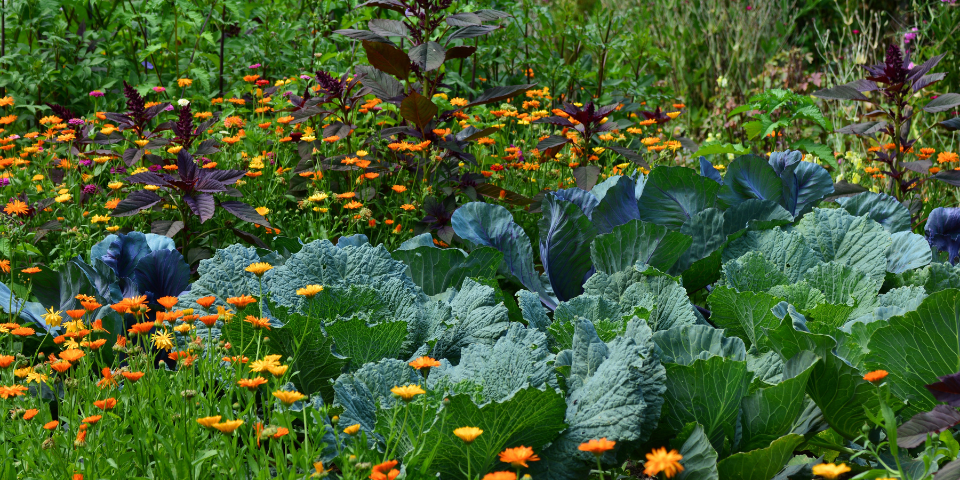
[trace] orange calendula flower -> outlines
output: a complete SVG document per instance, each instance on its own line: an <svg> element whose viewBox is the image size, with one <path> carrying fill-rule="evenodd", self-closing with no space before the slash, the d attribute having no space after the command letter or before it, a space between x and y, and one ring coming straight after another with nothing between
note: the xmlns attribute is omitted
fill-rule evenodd
<svg viewBox="0 0 960 480"><path fill-rule="evenodd" d="M212 416L200 418L196 419L197 423L206 428L212 428L214 424L219 423L222 417L218 415L216 416Z"/></svg>
<svg viewBox="0 0 960 480"><path fill-rule="evenodd" d="M527 461L539 461L540 459L534 453L532 447L519 446L521 447L508 448L499 454L499 458L501 462L510 464L515 468L519 468L521 467L528 468Z"/></svg>
<svg viewBox="0 0 960 480"><path fill-rule="evenodd" d="M75 363L81 358L85 356L84 352L83 352L78 349L65 350L67 351L60 352L58 356L62 359L69 362Z"/></svg>
<svg viewBox="0 0 960 480"><path fill-rule="evenodd" d="M454 430L454 435L456 436L464 442L468 444L471 443L483 433L482 429L475 427L466 426L464 427L460 427Z"/></svg>
<svg viewBox="0 0 960 480"><path fill-rule="evenodd" d="M227 434L231 433L241 426L245 422L242 420L234 420L218 423L213 424L212 427L223 433Z"/></svg>
<svg viewBox="0 0 960 480"><path fill-rule="evenodd" d="M349 435L354 435L358 433L360 429L360 425L359 424L355 424L344 428L343 432Z"/></svg>
<svg viewBox="0 0 960 480"><path fill-rule="evenodd" d="M10 398L24 395L28 388L23 385L14 385L10 386L0 386L0 398L5 400Z"/></svg>
<svg viewBox="0 0 960 480"><path fill-rule="evenodd" d="M94 416L89 416L83 419L82 422L85 423L92 425L96 424L98 422L102 419L102 415L92 415Z"/></svg>
<svg viewBox="0 0 960 480"><path fill-rule="evenodd" d="M85 315L87 311L84 309L77 309L75 310L67 310L66 312L72 319L77 320L81 318Z"/></svg>
<svg viewBox="0 0 960 480"><path fill-rule="evenodd" d="M179 301L177 297L166 296L157 299L157 303L163 306L169 310L173 308Z"/></svg>
<svg viewBox="0 0 960 480"><path fill-rule="evenodd" d="M102 410L108 410L113 409L117 404L117 400L112 397L102 400L94 401L94 405L98 408Z"/></svg>
<svg viewBox="0 0 960 480"><path fill-rule="evenodd" d="M97 386L102 389L111 386L116 386L117 382L109 367L104 367L101 373L102 373L103 378L97 382Z"/></svg>
<svg viewBox="0 0 960 480"><path fill-rule="evenodd" d="M389 460L391 461L384 462L374 466L369 477L372 480L393 480L400 474L399 470L393 468L399 463L395 460Z"/></svg>
<svg viewBox="0 0 960 480"><path fill-rule="evenodd" d="M38 267L32 267L21 270L22 273L31 274L39 273L42 270Z"/></svg>
<svg viewBox="0 0 960 480"><path fill-rule="evenodd" d="M133 334L140 335L144 335L148 333L155 326L154 322L142 322L133 325L128 330L128 332Z"/></svg>
<svg viewBox="0 0 960 480"><path fill-rule="evenodd" d="M826 463L813 466L812 469L814 475L817 475L827 479L834 479L845 473L852 471L846 464L837 465L832 463Z"/></svg>
<svg viewBox="0 0 960 480"><path fill-rule="evenodd" d="M864 375L864 380L871 382L878 382L882 380L888 376L888 372L884 370L875 370Z"/></svg>
<svg viewBox="0 0 960 480"><path fill-rule="evenodd" d="M440 366L440 362L430 357L426 356L422 356L409 363L410 366L418 370L425 368L436 367Z"/></svg>
<svg viewBox="0 0 960 480"><path fill-rule="evenodd" d="M605 452L614 448L616 443L615 441L608 441L605 437L598 440L596 439L592 439L585 443L580 444L578 447L579 450L591 453L598 457Z"/></svg>
<svg viewBox="0 0 960 480"><path fill-rule="evenodd" d="M245 271L252 273L259 277L266 273L274 267L268 263L262 262L257 262L252 264L245 268Z"/></svg>
<svg viewBox="0 0 960 480"><path fill-rule="evenodd" d="M196 302L200 305L205 308L209 308L216 301L216 297L212 296L205 296L207 297L202 297L196 300Z"/></svg>
<svg viewBox="0 0 960 480"><path fill-rule="evenodd" d="M426 392L418 385L408 385L404 386L396 386L391 389L391 392L406 402L410 401L417 395L425 394Z"/></svg>
<svg viewBox="0 0 960 480"><path fill-rule="evenodd" d="M273 396L280 400L283 403L288 406L306 397L306 396L299 392L293 391L280 390L273 392Z"/></svg>
<svg viewBox="0 0 960 480"><path fill-rule="evenodd" d="M144 376L144 372L122 372L122 375L124 378L132 383L136 383L138 381Z"/></svg>
<svg viewBox="0 0 960 480"><path fill-rule="evenodd" d="M29 409L24 412L24 415L21 417L25 420L30 420L36 416L39 412L39 410L37 409Z"/></svg>
<svg viewBox="0 0 960 480"><path fill-rule="evenodd" d="M646 460L644 474L652 476L656 476L663 471L667 478L671 478L684 471L684 467L680 463L683 457L680 453L675 450L666 451L666 448L655 449L650 453L646 454Z"/></svg>
<svg viewBox="0 0 960 480"><path fill-rule="evenodd" d="M11 355L0 355L0 368L6 368L10 366L15 361L15 357Z"/></svg>
<svg viewBox="0 0 960 480"><path fill-rule="evenodd" d="M256 390L259 386L267 383L266 379L258 376L252 379L242 379L237 382L238 386L251 390Z"/></svg>
<svg viewBox="0 0 960 480"><path fill-rule="evenodd" d="M314 284L312 284L296 290L296 294L302 296L309 298L313 297L324 290L323 286Z"/></svg>
<svg viewBox="0 0 960 480"><path fill-rule="evenodd" d="M355 209L363 207L363 204L359 202L355 201L352 201L344 205L345 210L346 209Z"/></svg>
<svg viewBox="0 0 960 480"><path fill-rule="evenodd" d="M36 333L34 329L27 327L20 327L10 331L10 335L19 336L25 337L34 335Z"/></svg>
<svg viewBox="0 0 960 480"><path fill-rule="evenodd" d="M247 315L244 321L251 324L255 328L264 328L270 331L270 322L268 318L261 318L255 317L251 315Z"/></svg>
<svg viewBox="0 0 960 480"><path fill-rule="evenodd" d="M957 153L951 152L942 152L938 154L937 159L938 163L944 163L957 162L960 158Z"/></svg>
<svg viewBox="0 0 960 480"><path fill-rule="evenodd" d="M251 303L256 302L256 299L251 296L247 295L242 295L239 297L231 297L226 300L229 304L233 305L239 308L243 308Z"/></svg>
<svg viewBox="0 0 960 480"><path fill-rule="evenodd" d="M19 200L11 200L4 208L4 212L10 215L15 215L19 216L26 215L30 210L29 206L25 203Z"/></svg>
<svg viewBox="0 0 960 480"><path fill-rule="evenodd" d="M484 476L482 480L516 480L517 478L516 473L509 471L500 471L496 472L492 472Z"/></svg>
<svg viewBox="0 0 960 480"><path fill-rule="evenodd" d="M45 424L42 428L46 430L51 430L55 429L59 425L59 421L54 420Z"/></svg>

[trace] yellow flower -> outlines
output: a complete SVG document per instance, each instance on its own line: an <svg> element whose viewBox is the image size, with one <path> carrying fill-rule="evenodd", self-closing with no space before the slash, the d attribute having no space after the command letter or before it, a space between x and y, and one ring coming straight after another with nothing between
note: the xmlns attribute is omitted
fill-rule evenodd
<svg viewBox="0 0 960 480"><path fill-rule="evenodd" d="M52 305L47 312L43 315L43 319L46 324L51 327L56 327L60 326L62 322L61 311L54 311L54 307Z"/></svg>
<svg viewBox="0 0 960 480"><path fill-rule="evenodd" d="M358 150L355 154L359 157L363 157L369 154L368 153L366 150Z"/></svg>
<svg viewBox="0 0 960 480"><path fill-rule="evenodd" d="M418 385L408 385L403 387L399 386L396 386L391 389L391 392L399 397L406 402L408 402L412 400L414 396L427 393Z"/></svg>
<svg viewBox="0 0 960 480"><path fill-rule="evenodd" d="M49 377L45 374L34 373L30 373L27 375L26 382L28 384L33 382L40 383L45 383Z"/></svg>
<svg viewBox="0 0 960 480"><path fill-rule="evenodd" d="M837 465L832 463L814 465L812 469L814 475L821 476L828 479L834 479L843 474L852 471L849 467L844 464Z"/></svg>
<svg viewBox="0 0 960 480"><path fill-rule="evenodd" d="M206 428L212 428L214 424L219 423L222 417L218 415L216 416L212 416L200 418L196 419L197 423Z"/></svg>
<svg viewBox="0 0 960 480"><path fill-rule="evenodd" d="M668 451L664 448L655 449L650 453L646 454L646 460L644 474L652 476L656 476L663 471L668 479L684 471L684 467L680 464L680 460L684 457L675 450Z"/></svg>
<svg viewBox="0 0 960 480"><path fill-rule="evenodd" d="M313 284L315 285L307 285L306 287L302 288L296 290L296 294L309 298L313 297L324 290L323 286Z"/></svg>
<svg viewBox="0 0 960 480"><path fill-rule="evenodd" d="M677 118L680 114L682 112L676 111L674 112L669 112L665 114L670 118L673 119Z"/></svg>
<svg viewBox="0 0 960 480"><path fill-rule="evenodd" d="M34 181L42 181L44 180L44 176L40 174L37 174L32 177L33 182Z"/></svg>
<svg viewBox="0 0 960 480"><path fill-rule="evenodd" d="M62 194L55 197L55 202L58 203L64 203L68 202L72 199L72 195L68 193L64 193L66 194Z"/></svg>
<svg viewBox="0 0 960 480"><path fill-rule="evenodd" d="M344 428L344 433L348 434L349 435L354 435L359 432L360 428L360 424L355 424Z"/></svg>
<svg viewBox="0 0 960 480"><path fill-rule="evenodd" d="M178 146L171 147L166 150L168 153L173 154L178 154L181 149L182 151L182 145L176 145Z"/></svg>
<svg viewBox="0 0 960 480"><path fill-rule="evenodd" d="M156 185L146 185L145 184L144 189L150 191L154 191L159 190L160 187Z"/></svg>
<svg viewBox="0 0 960 480"><path fill-rule="evenodd" d="M107 223L110 219L111 218L107 215L94 215L94 216L91 221L91 222L95 224L98 223Z"/></svg>
<svg viewBox="0 0 960 480"><path fill-rule="evenodd" d="M460 97L456 97L450 100L451 105L459 107L464 107L468 105L469 101Z"/></svg>
<svg viewBox="0 0 960 480"><path fill-rule="evenodd" d="M464 442L468 444L471 443L483 433L482 429L475 427L461 427L454 430L454 435L461 439Z"/></svg>
<svg viewBox="0 0 960 480"><path fill-rule="evenodd" d="M113 233L119 230L120 228L120 226L115 225L113 226L107 227L106 230L112 233Z"/></svg>
<svg viewBox="0 0 960 480"><path fill-rule="evenodd" d="M136 140L134 143L141 147L145 147L148 143L149 145L149 140Z"/></svg>
<svg viewBox="0 0 960 480"><path fill-rule="evenodd" d="M256 262L245 268L245 271L252 273L259 277L265 273L273 268L270 264L263 262Z"/></svg>
<svg viewBox="0 0 960 480"><path fill-rule="evenodd" d="M169 331L164 330L162 333L155 333L151 335L151 340L154 344L155 348L160 349L168 350L172 350L173 346L173 338Z"/></svg>
<svg viewBox="0 0 960 480"><path fill-rule="evenodd" d="M273 392L273 396L279 399L283 403L288 406L293 404L295 402L301 400L306 397L306 396L299 392L293 391L278 390L278 391Z"/></svg>
<svg viewBox="0 0 960 480"><path fill-rule="evenodd" d="M223 433L229 434L241 426L245 422L242 420L234 420L226 422L216 423L211 426Z"/></svg>
<svg viewBox="0 0 960 480"><path fill-rule="evenodd" d="M250 364L251 371L260 373L268 370L272 367L278 367L281 355L268 355L261 360L257 360Z"/></svg>
<svg viewBox="0 0 960 480"><path fill-rule="evenodd" d="M255 211L262 216L263 216L267 215L270 211L270 209L266 207L261 206L256 208Z"/></svg>
<svg viewBox="0 0 960 480"><path fill-rule="evenodd" d="M113 190L117 190L123 187L123 183L118 181L114 181L107 184L107 187Z"/></svg>
<svg viewBox="0 0 960 480"><path fill-rule="evenodd" d="M184 87L192 85L193 81L192 79L186 78L182 78L177 81L179 87Z"/></svg>
<svg viewBox="0 0 960 480"><path fill-rule="evenodd" d="M310 196L307 200L313 202L317 203L326 199L329 196L324 192L319 192L321 193L316 193Z"/></svg>

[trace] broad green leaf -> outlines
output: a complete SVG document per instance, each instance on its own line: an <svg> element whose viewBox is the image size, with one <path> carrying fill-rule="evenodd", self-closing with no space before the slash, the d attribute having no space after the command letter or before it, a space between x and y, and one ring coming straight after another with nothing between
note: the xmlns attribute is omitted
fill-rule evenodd
<svg viewBox="0 0 960 480"><path fill-rule="evenodd" d="M908 231L898 232L893 234L891 239L892 243L887 252L887 261L886 270L891 273L898 274L906 271L921 268L929 264L932 259L932 253L929 244L923 236Z"/></svg>
<svg viewBox="0 0 960 480"><path fill-rule="evenodd" d="M351 358L353 369L370 362L376 362L385 358L398 358L403 351L403 345L407 337L408 323L401 320L381 322L370 324L361 317L357 317L347 320L339 320L325 325L325 329L336 345L338 353Z"/></svg>
<svg viewBox="0 0 960 480"><path fill-rule="evenodd" d="M716 356L706 359L696 360L689 365L666 364L667 376L666 410L663 418L673 430L679 431L686 423L696 422L701 424L715 449L723 447L724 438L733 439L735 435L735 427L741 404L742 398L747 394L752 376L748 371L746 361L737 361Z"/></svg>
<svg viewBox="0 0 960 480"><path fill-rule="evenodd" d="M598 235L591 245L590 256L597 271L610 274L633 267L637 263L643 263L662 271L668 270L690 246L692 239L687 235L669 230L665 227L636 220L632 220L614 228L611 233Z"/></svg>
<svg viewBox="0 0 960 480"><path fill-rule="evenodd" d="M723 251L723 261L726 263L752 251L758 251L763 254L764 259L772 263L785 273L793 284L802 280L807 270L821 262L821 256L810 247L803 236L795 232L785 232L777 228L765 231L750 231L730 243Z"/></svg>
<svg viewBox="0 0 960 480"><path fill-rule="evenodd" d="M747 291L739 292L725 286L714 288L708 299L711 311L711 321L720 328L727 329L727 334L741 338L748 346L755 345L763 351L767 343L764 339L763 328L774 328L780 324L780 319L770 310L783 300L766 293Z"/></svg>
<svg viewBox="0 0 960 480"><path fill-rule="evenodd" d="M724 227L724 219L723 212L716 208L709 208L696 213L685 223L680 227L680 233L689 236L692 240L690 246L671 270L675 274L681 273L688 269L694 262L706 258L724 246L727 241L727 233Z"/></svg>
<svg viewBox="0 0 960 480"><path fill-rule="evenodd" d="M792 456L795 448L804 442L804 437L796 434L788 434L774 441L768 447L752 451L737 453L720 461L718 465L719 480L769 480L775 476Z"/></svg>
<svg viewBox="0 0 960 480"><path fill-rule="evenodd" d="M641 220L668 227L676 230L699 212L715 206L717 193L721 186L710 179L699 176L696 172L686 167L661 167L652 170L647 179L643 192L638 201Z"/></svg>
<svg viewBox="0 0 960 480"><path fill-rule="evenodd" d="M787 362L784 368L784 376L793 375L776 385L758 390L744 398L742 404L742 414L743 434L740 446L740 451L747 451L765 447L777 439L791 431L796 419L804 407L804 395L808 381L813 369L813 363L817 361L816 357L807 352L809 356L801 354Z"/></svg>
<svg viewBox="0 0 960 480"><path fill-rule="evenodd" d="M910 415L933 408L937 403L923 385L936 382L938 377L956 373L960 370L960 291L951 289L932 294L924 300L916 310L891 319L888 326L878 329L871 338L868 345L870 351L865 362L870 370L883 369L889 372L887 379L893 393L902 399L909 400L906 414Z"/></svg>
<svg viewBox="0 0 960 480"><path fill-rule="evenodd" d="M683 444L679 451L683 458L681 463L685 470L676 476L677 480L718 480L717 461L718 455L706 436L703 427L698 424Z"/></svg>
<svg viewBox="0 0 960 480"><path fill-rule="evenodd" d="M653 340L657 345L660 351L661 361L666 364L671 363L683 365L690 365L696 360L709 358L717 356L735 361L746 361L746 350L742 340L735 337L725 337L723 330L704 325L690 325L657 332L653 333Z"/></svg>
<svg viewBox="0 0 960 480"><path fill-rule="evenodd" d="M854 216L867 216L880 224L891 234L911 230L911 216L909 210L894 197L882 193L864 192L853 196L837 198L836 202Z"/></svg>
<svg viewBox="0 0 960 480"><path fill-rule="evenodd" d="M775 286L766 292L771 295L782 298L787 302L802 311L812 309L817 305L826 301L825 295L817 289L811 286L805 281L801 282Z"/></svg>
<svg viewBox="0 0 960 480"><path fill-rule="evenodd" d="M804 216L796 226L796 231L802 235L810 247L819 254L825 262L835 261L848 265L873 277L883 277L886 270L886 253L891 244L890 236L881 225L866 217L856 217L841 209L822 209L816 208L809 214Z"/></svg>
<svg viewBox="0 0 960 480"><path fill-rule="evenodd" d="M877 303L876 296L879 292L882 285L882 278L868 276L867 273L836 262L831 262L811 268L804 277L809 284L824 294L826 303L837 305L848 305L856 307L847 315L852 315L854 318L871 312ZM847 320L844 316L834 327L838 327Z"/></svg>
<svg viewBox="0 0 960 480"><path fill-rule="evenodd" d="M790 283L788 277L774 264L766 260L761 252L751 252L736 260L726 263L723 267L723 278L725 284L738 291L765 292L775 286Z"/></svg>
<svg viewBox="0 0 960 480"><path fill-rule="evenodd" d="M738 205L743 202L750 199L770 200L776 203L780 203L782 192L781 179L770 165L765 158L754 155L744 155L736 159L730 164L724 177L724 184L718 192L718 200L721 205L726 208Z"/></svg>
<svg viewBox="0 0 960 480"><path fill-rule="evenodd" d="M437 295L451 287L460 288L464 280L469 277L495 277L504 255L492 247L481 247L474 250L468 255L457 249L440 249L429 245L408 250L397 250L392 253L393 257L404 262L410 269L410 275L414 282L422 288L427 295Z"/></svg>

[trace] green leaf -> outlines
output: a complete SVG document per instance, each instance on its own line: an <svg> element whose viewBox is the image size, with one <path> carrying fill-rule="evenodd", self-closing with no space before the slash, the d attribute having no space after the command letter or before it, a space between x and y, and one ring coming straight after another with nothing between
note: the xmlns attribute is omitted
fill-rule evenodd
<svg viewBox="0 0 960 480"><path fill-rule="evenodd" d="M472 472L481 476L494 468L498 460L498 453L509 447L528 446L539 452L542 447L553 440L566 426L563 421L566 405L562 396L552 389L540 390L529 386L504 400L477 406L468 394L452 395L435 423L419 440L428 446L439 445L429 467L430 472L439 472L443 478L460 478L469 463ZM465 426L479 427L484 433L470 444L466 444L453 434L454 429ZM415 464L427 460L424 458L410 463Z"/></svg>
<svg viewBox="0 0 960 480"><path fill-rule="evenodd" d="M683 428L686 423L695 422L702 424L709 439L715 449L722 449L725 437L732 441L735 435L735 427L742 399L747 394L752 376L748 371L746 361L736 361L717 356L702 360L696 360L689 365L666 364L667 378L666 411L664 419L670 427L677 431Z"/></svg>
<svg viewBox="0 0 960 480"><path fill-rule="evenodd" d="M736 206L745 201L751 199L770 200L779 204L782 194L782 184L780 178L766 159L755 155L744 155L734 160L729 166L727 172L724 176L724 183L718 194L719 202L726 207Z"/></svg>
<svg viewBox="0 0 960 480"><path fill-rule="evenodd" d="M929 244L923 236L907 231L894 233L891 237L892 243L887 252L887 260L886 271L896 274L926 266L932 261L932 252Z"/></svg>
<svg viewBox="0 0 960 480"><path fill-rule="evenodd" d="M805 280L812 286L823 293L827 303L838 305L851 305L856 307L851 314L855 317L871 312L877 301L876 296L879 292L882 285L882 278L870 277L865 272L853 269L849 266L835 262L830 262L811 268L805 276Z"/></svg>
<svg viewBox="0 0 960 480"><path fill-rule="evenodd" d="M863 192L853 196L837 198L836 202L853 215L858 216L865 215L882 225L889 233L893 233L911 230L911 216L909 210L895 198L886 194L869 192Z"/></svg>
<svg viewBox="0 0 960 480"><path fill-rule="evenodd" d="M802 235L810 247L826 262L835 261L846 264L873 277L883 277L886 269L886 253L891 244L890 236L881 225L866 217L856 217L841 209L825 209L815 208L811 213L804 216L797 224L796 231Z"/></svg>
<svg viewBox="0 0 960 480"><path fill-rule="evenodd" d="M812 353L807 352L790 360L784 367L784 376L793 375L776 385L758 390L743 399L742 410L743 435L740 446L740 451L748 451L768 446L778 438L790 432L804 406L805 392L809 378L813 370L813 363L818 360Z"/></svg>
<svg viewBox="0 0 960 480"><path fill-rule="evenodd" d="M721 186L714 181L703 177L687 167L661 167L652 170L648 177L643 192L638 201L641 220L664 226L676 230L699 212L715 206L717 193Z"/></svg>
<svg viewBox="0 0 960 480"><path fill-rule="evenodd" d="M763 351L766 344L763 333L763 328L774 328L780 324L780 319L770 310L783 300L766 293L745 291L742 292L723 286L715 288L708 298L708 302L711 308L711 321L720 328L728 329L728 335L740 337L748 346L755 345Z"/></svg>
<svg viewBox="0 0 960 480"><path fill-rule="evenodd" d="M436 295L442 293L451 287L460 288L464 280L469 277L495 277L504 255L492 247L480 247L474 250L468 255L457 249L440 249L429 245L408 250L397 250L393 252L392 256L408 265L413 281L422 288L427 295Z"/></svg>
<svg viewBox="0 0 960 480"><path fill-rule="evenodd" d="M726 337L723 330L718 329L705 325L690 325L657 332L653 333L653 340L660 350L661 361L666 364L670 363L684 365L689 365L698 360L706 359L717 356L735 361L746 361L746 350L742 340L735 337Z"/></svg>
<svg viewBox="0 0 960 480"><path fill-rule="evenodd" d="M695 428L683 444L679 451L683 458L681 463L685 470L676 476L677 480L718 480L717 460L718 454L709 441L701 425L696 424Z"/></svg>
<svg viewBox="0 0 960 480"><path fill-rule="evenodd" d="M422 95L414 91L403 100L400 105L400 113L403 118L422 129L435 117L438 111L438 107L429 99Z"/></svg>
<svg viewBox="0 0 960 480"><path fill-rule="evenodd" d="M723 259L725 263L738 258L752 251L759 251L767 261L771 262L787 275L791 282L795 283L802 280L807 270L821 262L821 257L808 244L803 236L795 232L784 232L778 228L761 232L749 231L737 239L733 240L723 251Z"/></svg>
<svg viewBox="0 0 960 480"><path fill-rule="evenodd" d="M350 357L355 368L370 362L376 362L385 358L398 358L403 351L403 346L407 336L408 324L402 320L373 323L369 323L361 317L356 317L348 320L340 320L324 325L328 335L333 338L337 347L338 353Z"/></svg>
<svg viewBox="0 0 960 480"><path fill-rule="evenodd" d="M327 403L333 400L333 388L331 381L342 374L350 360L336 352L333 339L321 334L315 319L296 314L288 316L286 325L270 332L271 344L280 345L285 358L294 358L289 364L293 374L292 381L300 392L307 394L320 393ZM240 323L236 319L232 323Z"/></svg>
<svg viewBox="0 0 960 480"><path fill-rule="evenodd" d="M695 157L703 155L720 154L743 154L748 152L749 148L744 147L741 143L736 144L722 143L718 143L718 144L704 145L696 151L693 155Z"/></svg>
<svg viewBox="0 0 960 480"><path fill-rule="evenodd" d="M882 369L890 372L886 380L891 386L891 391L900 398L909 401L906 414L910 415L931 409L938 403L924 386L936 382L938 377L960 372L960 291L951 289L932 294L924 300L916 310L891 319L888 326L878 329L870 339L866 365L871 370Z"/></svg>
<svg viewBox="0 0 960 480"><path fill-rule="evenodd" d="M778 285L773 287L767 292L773 296L782 298L790 304L795 306L799 310L808 310L813 308L817 305L826 301L824 294L811 286L805 281L800 281L802 282L785 285Z"/></svg>
<svg viewBox="0 0 960 480"><path fill-rule="evenodd" d="M776 286L790 283L789 278L774 264L766 260L761 252L754 251L748 253L736 260L726 263L723 267L723 278L725 284L739 291L765 292Z"/></svg>
<svg viewBox="0 0 960 480"><path fill-rule="evenodd" d="M734 454L720 461L718 465L719 480L769 480L775 476L792 456L794 451L804 440L803 436L795 434L790 434L777 439L766 448Z"/></svg>
<svg viewBox="0 0 960 480"><path fill-rule="evenodd" d="M611 233L598 235L591 244L590 256L597 271L610 274L633 267L638 262L646 264L662 271L668 270L688 248L692 242L691 237L678 232L670 231L665 227L636 220L632 220L614 228Z"/></svg>

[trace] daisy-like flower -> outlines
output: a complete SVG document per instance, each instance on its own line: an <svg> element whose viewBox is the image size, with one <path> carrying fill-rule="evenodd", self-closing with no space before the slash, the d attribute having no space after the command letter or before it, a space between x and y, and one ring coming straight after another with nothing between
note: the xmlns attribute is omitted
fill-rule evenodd
<svg viewBox="0 0 960 480"><path fill-rule="evenodd" d="M213 428L213 425L219 423L222 417L218 415L216 416L203 417L196 419L197 423L206 428Z"/></svg>
<svg viewBox="0 0 960 480"><path fill-rule="evenodd" d="M261 318L255 317L251 315L247 315L244 321L251 324L255 328L264 328L270 331L270 322L268 318Z"/></svg>
<svg viewBox="0 0 960 480"><path fill-rule="evenodd" d="M437 367L441 365L439 361L430 357L426 356L422 356L409 363L410 366L418 370L424 368Z"/></svg>
<svg viewBox="0 0 960 480"><path fill-rule="evenodd" d="M354 435L359 432L360 428L360 424L355 424L344 428L343 432L349 435Z"/></svg>
<svg viewBox="0 0 960 480"><path fill-rule="evenodd" d="M391 389L391 392L406 402L410 401L417 395L425 394L426 392L418 385L408 385L404 386L396 386Z"/></svg>
<svg viewBox="0 0 960 480"><path fill-rule="evenodd" d="M296 290L296 294L302 296L309 298L313 297L317 294L323 291L323 286L314 284L312 285L308 285L302 288Z"/></svg>
<svg viewBox="0 0 960 480"><path fill-rule="evenodd" d="M306 396L299 392L293 391L279 390L272 393L272 395L278 399L287 406L291 405L297 401L301 400L306 397Z"/></svg>
<svg viewBox="0 0 960 480"><path fill-rule="evenodd" d="M245 422L242 420L233 420L224 422L212 424L212 427L216 429L222 433L229 434L231 433L241 426Z"/></svg>
<svg viewBox="0 0 960 480"><path fill-rule="evenodd" d="M613 449L616 443L615 441L610 441L605 438L598 439L592 439L587 442L583 443L578 446L579 450L591 453L598 457L607 451Z"/></svg>
<svg viewBox="0 0 960 480"><path fill-rule="evenodd" d="M239 297L229 297L226 302L239 308L243 308L249 304L256 302L256 299L251 296L247 295L242 295Z"/></svg>
<svg viewBox="0 0 960 480"><path fill-rule="evenodd" d="M173 336L169 331L165 330L163 332L157 333L152 334L150 338L153 343L155 348L170 351L173 347Z"/></svg>
<svg viewBox="0 0 960 480"><path fill-rule="evenodd" d="M251 379L242 379L237 382L238 386L248 389L252 391L256 390L259 386L267 383L266 379L258 376Z"/></svg>
<svg viewBox="0 0 960 480"><path fill-rule="evenodd" d="M261 276L274 267L268 263L262 262L256 262L245 268L245 271L252 273L259 277Z"/></svg>
<svg viewBox="0 0 960 480"><path fill-rule="evenodd" d="M10 215L22 216L28 214L30 209L27 204L19 200L13 200L8 202L4 208L4 212Z"/></svg>
<svg viewBox="0 0 960 480"><path fill-rule="evenodd" d="M521 447L508 448L499 454L499 458L501 462L510 464L515 468L528 468L527 461L538 461L540 460L531 447L519 446Z"/></svg>
<svg viewBox="0 0 960 480"><path fill-rule="evenodd" d="M466 426L464 427L460 427L454 430L454 435L456 436L464 442L468 444L471 443L483 433L482 429L475 427Z"/></svg>
<svg viewBox="0 0 960 480"><path fill-rule="evenodd" d="M400 471L394 468L398 463L395 459L390 461L384 462L374 466L369 477L372 480L394 480L400 473Z"/></svg>
<svg viewBox="0 0 960 480"><path fill-rule="evenodd" d="M829 479L834 479L845 473L852 471L846 464L837 465L832 463L826 463L824 464L819 464L812 467L813 474Z"/></svg>
<svg viewBox="0 0 960 480"><path fill-rule="evenodd" d="M646 455L644 474L652 476L656 476L663 471L667 478L671 478L684 471L684 467L679 462L684 458L680 453L675 450L667 451L665 447L654 450Z"/></svg>

